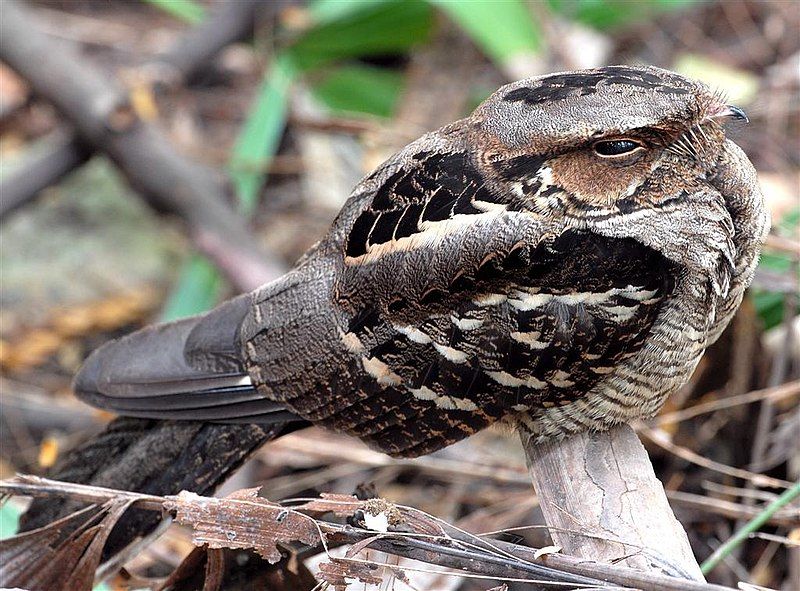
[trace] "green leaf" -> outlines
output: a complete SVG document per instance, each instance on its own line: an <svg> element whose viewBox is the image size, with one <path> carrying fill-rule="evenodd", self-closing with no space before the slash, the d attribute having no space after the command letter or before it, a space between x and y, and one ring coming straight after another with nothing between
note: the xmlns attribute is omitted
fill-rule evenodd
<svg viewBox="0 0 800 591"><path fill-rule="evenodd" d="M526 3L522 0L507 0L500 2L489 0L474 0L467 2L456 0L430 0L432 4L438 7L463 28L484 51L492 59L502 64L517 56L536 53L541 49L542 36Z"/></svg>
<svg viewBox="0 0 800 591"><path fill-rule="evenodd" d="M751 295L756 311L763 323L765 329L770 329L782 323L784 319L786 294L753 289ZM763 253L759 262L759 267L775 274L787 274L792 270L792 265L796 264L788 254L767 252ZM800 207L793 209L783 216L774 226L773 231L779 235L791 235L800 223Z"/></svg>
<svg viewBox="0 0 800 591"><path fill-rule="evenodd" d="M326 24L339 20L343 20L349 18L354 14L379 5L395 2L397 0L352 0L348 1L338 0L317 0L311 3L308 9L314 21L315 26Z"/></svg>
<svg viewBox="0 0 800 591"><path fill-rule="evenodd" d="M192 0L144 0L177 18L191 24L196 24L202 21L205 16L205 8Z"/></svg>
<svg viewBox="0 0 800 591"><path fill-rule="evenodd" d="M194 254L183 265L176 285L169 296L161 314L161 321L171 321L201 313L213 307L217 302L224 283L215 266L203 256Z"/></svg>
<svg viewBox="0 0 800 591"><path fill-rule="evenodd" d="M785 214L782 218L776 225L776 229L779 233L792 234L800 224L800 207L795 207Z"/></svg>
<svg viewBox="0 0 800 591"><path fill-rule="evenodd" d="M240 132L232 153L229 166L236 193L241 211L249 215L255 208L260 189L267 175L266 168L277 150L286 122L289 92L296 70L290 58L284 55L279 55L271 62L257 97Z"/></svg>
<svg viewBox="0 0 800 591"><path fill-rule="evenodd" d="M325 8L325 21L300 35L288 49L298 69L307 70L321 66L334 61L355 57L401 54L407 52L411 47L428 39L433 25L433 12L429 5L419 0L395 1L374 1L349 3L352 7L339 9Z"/></svg>
<svg viewBox="0 0 800 591"><path fill-rule="evenodd" d="M5 503L0 509L0 540L13 536L18 530L19 519L21 512L15 504L11 503Z"/></svg>
<svg viewBox="0 0 800 591"><path fill-rule="evenodd" d="M349 64L334 69L325 73L313 86L314 95L329 107L337 111L361 113L387 117L392 115L403 87L404 78L401 73L389 69L357 64Z"/></svg>
<svg viewBox="0 0 800 591"><path fill-rule="evenodd" d="M663 11L681 9L696 4L699 0L652 0L648 2L644 2L625 0L547 0L550 8L570 20L575 20L599 29L606 29L651 17Z"/></svg>
<svg viewBox="0 0 800 591"><path fill-rule="evenodd" d="M783 321L785 294L755 289L751 293L757 314L761 319L766 330L779 325ZM788 255L772 253L764 253L758 265L772 273L781 274L790 272L793 262Z"/></svg>
<svg viewBox="0 0 800 591"><path fill-rule="evenodd" d="M784 294L758 290L754 290L751 296L757 313L763 324L765 331L781 324L783 320L784 312Z"/></svg>
<svg viewBox="0 0 800 591"><path fill-rule="evenodd" d="M288 95L295 71L290 59L278 55L268 69L255 101L243 125L231 155L229 166L240 210L247 215L251 215L256 206L260 189L266 177L267 167L277 148L286 123ZM211 262L199 255L194 255L183 267L177 285L169 297L162 314L162 320L174 320L206 311L216 305L225 282Z"/></svg>

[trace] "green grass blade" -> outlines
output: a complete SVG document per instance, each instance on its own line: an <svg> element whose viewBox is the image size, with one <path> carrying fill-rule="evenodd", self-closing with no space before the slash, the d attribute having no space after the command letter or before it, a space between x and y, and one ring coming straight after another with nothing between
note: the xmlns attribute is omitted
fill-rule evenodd
<svg viewBox="0 0 800 591"><path fill-rule="evenodd" d="M569 20L573 20L600 29L608 29L651 17L665 11L682 9L697 3L699 0L652 0L648 2L633 2L629 0L549 0L548 4L551 9Z"/></svg>
<svg viewBox="0 0 800 591"><path fill-rule="evenodd" d="M336 21L342 21L361 11L368 10L380 5L395 2L397 0L360 0L354 1L332 0L316 0L309 5L309 11L314 21L316 27Z"/></svg>
<svg viewBox="0 0 800 591"><path fill-rule="evenodd" d="M327 20L300 35L291 45L289 49L298 68L307 71L338 60L355 57L399 54L407 52L412 46L428 39L433 25L433 11L428 4L419 0L393 1L380 2L372 1L350 3L356 8L331 11L326 16Z"/></svg>
<svg viewBox="0 0 800 591"><path fill-rule="evenodd" d="M179 19L191 24L196 24L202 21L205 16L205 8L192 0L143 0L152 5L153 5Z"/></svg>
<svg viewBox="0 0 800 591"><path fill-rule="evenodd" d="M456 0L430 0L432 4L440 9L466 31L491 59L502 65L519 56L537 53L541 49L542 35L529 9L523 0L508 0L500 2L489 0L475 0L468 2Z"/></svg>
<svg viewBox="0 0 800 591"><path fill-rule="evenodd" d="M777 511L791 502L800 496L800 482L796 482L792 487L788 489L775 500L767 505L762 511L746 524L729 539L723 544L707 559L701 564L701 570L705 575L710 572L727 556L738 546L748 538L750 534L761 528Z"/></svg>
<svg viewBox="0 0 800 591"><path fill-rule="evenodd" d="M251 214L256 206L259 191L266 177L267 167L276 151L285 127L288 109L289 91L297 70L287 55L278 55L271 63L253 106L241 130L231 156L229 166L240 208L246 214Z"/></svg>
<svg viewBox="0 0 800 591"><path fill-rule="evenodd" d="M203 256L194 253L183 265L177 282L169 296L161 314L161 321L170 321L198 314L211 308L215 305L222 290L224 282L213 264Z"/></svg>
<svg viewBox="0 0 800 591"><path fill-rule="evenodd" d="M404 77L400 72L388 69L358 64L349 64L327 71L313 86L314 95L332 110L348 113L361 113L385 117L390 117L394 111L403 87Z"/></svg>

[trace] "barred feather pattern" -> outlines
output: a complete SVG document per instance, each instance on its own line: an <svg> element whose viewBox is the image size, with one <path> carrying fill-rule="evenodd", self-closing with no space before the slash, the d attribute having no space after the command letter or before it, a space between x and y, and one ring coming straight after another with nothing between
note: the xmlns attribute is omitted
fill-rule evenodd
<svg viewBox="0 0 800 591"><path fill-rule="evenodd" d="M336 279L332 297L288 315L299 339L310 327L297 319L312 313L317 330L324 324L327 338L304 343L303 363L275 367L260 352L274 350L275 326L249 337L250 366L269 397L277 398L304 418L353 435L392 455L411 456L429 453L499 421L512 421L537 441L653 415L668 396L688 380L715 331L727 324L752 276L758 245L767 226L757 193L741 195L751 203L739 210L729 209L730 198L710 183L699 183L688 197L682 183L681 197L658 206L590 207L547 177L548 159L515 156L491 163L491 174L464 151L464 144L443 134L411 144L394 163L366 180L361 188L368 199L352 213L341 242L325 245L299 273L327 285L316 265L327 259ZM725 175L750 163L739 162L716 176L721 190L741 184ZM289 289L260 300L268 307L293 296ZM648 191L664 191L662 186L639 187L640 202L647 204ZM325 248L345 250L344 260L324 257ZM261 319L275 312L257 306ZM737 153L730 143L721 159ZM336 351L327 355L314 349L323 346ZM733 238L748 232L742 240L738 250ZM315 395L305 395L313 379Z"/></svg>

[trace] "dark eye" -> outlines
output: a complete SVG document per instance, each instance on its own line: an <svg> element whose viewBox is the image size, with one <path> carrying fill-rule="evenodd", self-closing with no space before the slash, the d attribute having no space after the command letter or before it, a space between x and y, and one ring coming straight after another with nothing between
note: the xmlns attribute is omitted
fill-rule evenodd
<svg viewBox="0 0 800 591"><path fill-rule="evenodd" d="M596 142L593 147L596 153L602 157L611 157L627 155L645 147L640 142L629 139L615 139L613 140L605 140Z"/></svg>

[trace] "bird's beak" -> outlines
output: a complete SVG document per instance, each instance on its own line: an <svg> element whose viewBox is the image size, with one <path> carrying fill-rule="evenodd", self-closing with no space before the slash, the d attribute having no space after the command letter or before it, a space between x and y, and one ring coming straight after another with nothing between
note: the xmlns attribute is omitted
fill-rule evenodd
<svg viewBox="0 0 800 591"><path fill-rule="evenodd" d="M725 105L720 111L713 116L713 118L730 118L737 121L742 121L745 123L749 123L749 120L746 114L741 108L731 105Z"/></svg>

